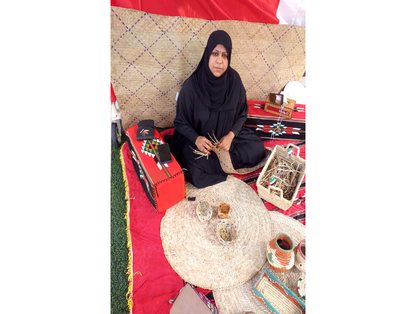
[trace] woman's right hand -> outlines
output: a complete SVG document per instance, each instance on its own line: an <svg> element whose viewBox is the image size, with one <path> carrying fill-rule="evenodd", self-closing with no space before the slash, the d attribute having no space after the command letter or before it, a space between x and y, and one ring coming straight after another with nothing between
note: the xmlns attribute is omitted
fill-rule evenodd
<svg viewBox="0 0 416 314"><path fill-rule="evenodd" d="M210 150L214 149L213 148L213 146L210 140L203 136L198 136L195 143L197 147L199 150L200 151L205 154L210 154Z"/></svg>

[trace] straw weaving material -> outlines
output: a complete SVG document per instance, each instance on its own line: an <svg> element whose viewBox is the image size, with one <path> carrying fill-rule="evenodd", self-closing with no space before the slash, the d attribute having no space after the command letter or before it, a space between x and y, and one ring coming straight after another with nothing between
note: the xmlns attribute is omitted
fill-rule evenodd
<svg viewBox="0 0 416 314"><path fill-rule="evenodd" d="M202 288L209 289L227 288L240 285L251 279L262 267L266 261L266 245L271 233L271 223L270 214L254 190L240 180L229 175L226 181L200 190L188 183L186 187L186 197L196 197L196 201L192 202L185 199L166 211L161 223L160 232L165 255L169 263L179 276L188 282ZM221 200L231 205L230 220L237 225L238 235L235 243L227 245L222 244L216 236L218 206ZM212 217L208 222L199 222L196 213L196 207L199 202L204 199L214 206Z"/></svg>
<svg viewBox="0 0 416 314"><path fill-rule="evenodd" d="M257 165L253 167L247 168L234 169L229 152L227 152L214 146L213 150L216 154L220 162L220 164L224 172L228 174L238 174L242 175L247 174L259 169L265 165L272 152L271 148L267 147L266 148L266 155Z"/></svg>
<svg viewBox="0 0 416 314"><path fill-rule="evenodd" d="M304 275L306 273L300 271L295 267L293 267L288 271L280 273L273 271L270 267L268 262L266 261L260 271L252 278L247 282L237 287L226 289L215 289L213 293L218 309L222 314L228 314L243 313L246 311L252 311L258 314L271 314L266 307L260 303L252 293L253 286L257 281L262 273L266 268L272 272L278 279L296 295L300 297L297 291L297 282L300 276ZM275 237L277 233L282 232L287 233L292 239L295 246L303 239L305 238L305 226L299 222L289 217L277 212L270 212L271 222L271 232L269 238L269 240Z"/></svg>
<svg viewBox="0 0 416 314"><path fill-rule="evenodd" d="M305 71L305 26L256 23L237 21L216 21L176 16L163 16L135 10L111 6L111 80L121 111L123 128L126 129L144 119L153 119L157 127L172 127L176 112L176 93L180 91L183 83L195 69L202 55L209 35L218 28L228 32L232 39L233 46L231 66L239 72L246 90L248 100L265 100L269 92L280 92L289 81L300 81Z"/></svg>

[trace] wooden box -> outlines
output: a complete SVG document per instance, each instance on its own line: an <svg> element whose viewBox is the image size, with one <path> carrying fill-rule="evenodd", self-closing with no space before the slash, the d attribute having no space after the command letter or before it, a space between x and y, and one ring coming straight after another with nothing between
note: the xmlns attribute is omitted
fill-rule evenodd
<svg viewBox="0 0 416 314"><path fill-rule="evenodd" d="M295 100L289 99L288 98L286 103L283 102L283 95L279 95L274 93L269 93L265 102L265 111L289 119L292 117L293 111L295 104Z"/></svg>

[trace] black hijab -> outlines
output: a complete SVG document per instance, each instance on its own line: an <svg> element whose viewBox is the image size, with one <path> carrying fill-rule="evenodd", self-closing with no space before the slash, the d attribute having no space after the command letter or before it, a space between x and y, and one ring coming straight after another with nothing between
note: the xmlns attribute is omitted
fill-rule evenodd
<svg viewBox="0 0 416 314"><path fill-rule="evenodd" d="M230 37L224 30L217 30L212 33L209 38L202 57L196 70L192 73L191 77L196 81L196 91L199 95L204 105L209 108L216 111L222 111L234 109L245 93L245 89L237 72L230 67L232 50L232 42ZM228 66L225 72L219 77L214 76L209 67L209 61L212 51L219 44L224 46L228 55Z"/></svg>

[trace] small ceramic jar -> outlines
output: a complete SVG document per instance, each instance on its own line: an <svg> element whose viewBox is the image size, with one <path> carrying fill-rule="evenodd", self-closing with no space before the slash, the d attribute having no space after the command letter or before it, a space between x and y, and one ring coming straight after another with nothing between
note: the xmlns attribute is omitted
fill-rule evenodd
<svg viewBox="0 0 416 314"><path fill-rule="evenodd" d="M306 241L304 238L303 240L299 242L300 243L296 246L295 253L295 267L301 271L305 272L306 270Z"/></svg>
<svg viewBox="0 0 416 314"><path fill-rule="evenodd" d="M278 272L283 272L288 270L293 267L295 262L294 249L294 245L292 240L290 236L284 233L278 233L275 238L270 240L267 245L267 258L270 265L272 269Z"/></svg>

